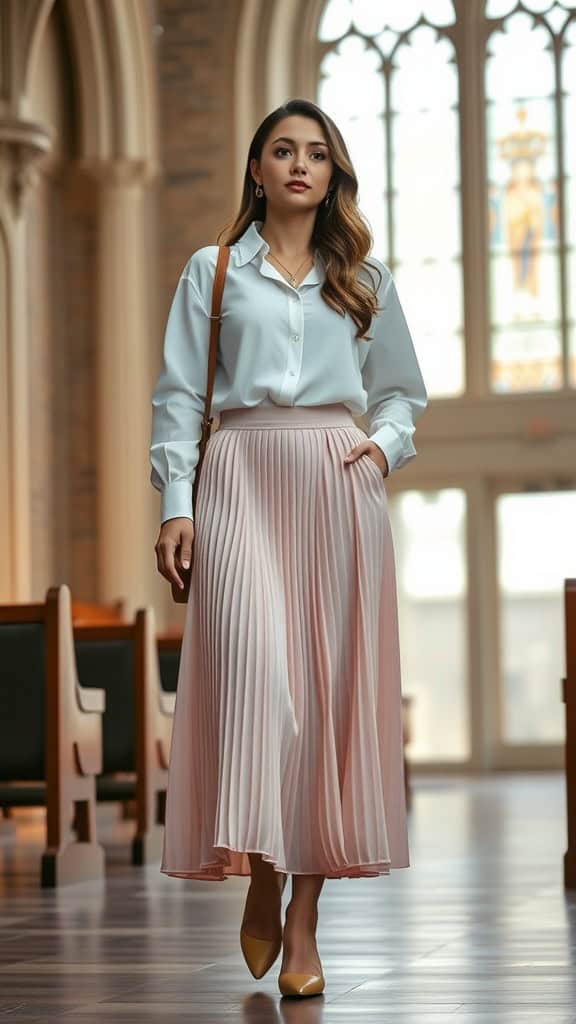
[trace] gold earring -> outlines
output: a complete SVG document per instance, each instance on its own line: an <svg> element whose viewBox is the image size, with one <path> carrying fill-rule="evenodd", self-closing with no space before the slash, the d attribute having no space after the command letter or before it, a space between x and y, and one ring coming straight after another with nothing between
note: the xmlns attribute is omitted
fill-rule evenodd
<svg viewBox="0 0 576 1024"><path fill-rule="evenodd" d="M263 196L264 192L261 184L257 184L255 191L255 195L259 198Z"/></svg>

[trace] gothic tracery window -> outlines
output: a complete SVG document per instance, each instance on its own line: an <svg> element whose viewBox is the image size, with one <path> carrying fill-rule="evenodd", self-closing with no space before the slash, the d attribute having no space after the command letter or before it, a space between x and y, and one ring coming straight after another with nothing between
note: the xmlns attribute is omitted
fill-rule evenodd
<svg viewBox="0 0 576 1024"><path fill-rule="evenodd" d="M575 575L574 546L567 543L576 490L561 461L548 477L526 446L526 466L494 459L501 436L484 428L495 403L511 452L523 446L516 395L527 395L526 413L538 425L537 403L559 401L562 416L562 391L576 386L576 0L326 0L318 34L319 70L318 102L340 125L359 176L359 204L374 231L374 254L389 265L397 281L431 398L456 400L457 415L444 407L429 445L434 458L422 485L391 493L390 510L394 525L404 680L414 701L412 757L424 761L465 761L483 733L472 712L471 691L476 684L497 710L490 730L490 744L509 765L523 746L561 743L562 721L555 681L562 675L562 578ZM466 421L466 469L452 466L449 439L459 416ZM488 659L473 668L469 639L486 639ZM535 523L547 523L534 557ZM491 577L492 602L486 602L486 578ZM459 404L469 386L474 401Z"/></svg>
<svg viewBox="0 0 576 1024"><path fill-rule="evenodd" d="M459 77L468 71L457 63L457 24L452 0L380 0L327 0L318 30L321 50L319 101L341 125L360 179L359 202L373 229L375 254L388 263L398 281L431 397L457 397L465 391L464 301L462 281L462 227L469 212L461 204ZM486 119L485 205L487 229L489 353L488 388L497 393L558 389L576 384L576 3L563 0L485 0L485 97L476 92L477 120Z"/></svg>
<svg viewBox="0 0 576 1024"><path fill-rule="evenodd" d="M368 0L328 0L319 29L319 38L324 51L320 69L319 102L341 127L359 178L359 205L373 229L374 254L388 264L395 275L418 350L418 354L430 395L454 396L464 390L463 317L461 259L458 105L458 83L453 42L448 34L455 17L451 0L400 3Z"/></svg>
<svg viewBox="0 0 576 1024"><path fill-rule="evenodd" d="M567 282L575 273L573 209L574 203L576 88L576 3L525 0L520 4L507 0L487 0L486 9L489 30L486 59L489 243L490 260L491 382L494 391L505 392L558 389L576 381L575 320L573 293Z"/></svg>

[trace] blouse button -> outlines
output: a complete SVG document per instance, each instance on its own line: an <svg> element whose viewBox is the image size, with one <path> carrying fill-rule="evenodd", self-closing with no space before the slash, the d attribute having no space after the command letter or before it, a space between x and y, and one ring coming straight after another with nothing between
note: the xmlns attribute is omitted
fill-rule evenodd
<svg viewBox="0 0 576 1024"><path fill-rule="evenodd" d="M292 340L295 342L297 342L300 340L300 336L297 334L293 334L292 336Z"/></svg>

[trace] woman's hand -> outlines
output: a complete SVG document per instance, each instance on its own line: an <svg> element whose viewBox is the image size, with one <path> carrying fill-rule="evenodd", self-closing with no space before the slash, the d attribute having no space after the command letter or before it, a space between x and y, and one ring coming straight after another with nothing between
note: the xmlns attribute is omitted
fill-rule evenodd
<svg viewBox="0 0 576 1024"><path fill-rule="evenodd" d="M155 546L158 570L168 581L177 585L180 589L184 589L184 582L178 574L178 570L190 568L192 548L194 537L194 523L189 517L176 517L167 520L162 524L159 536Z"/></svg>
<svg viewBox="0 0 576 1024"><path fill-rule="evenodd" d="M386 457L382 451L376 443L368 440L362 442L353 448L344 459L345 463L353 462L358 458L365 456L372 459L376 464L385 478L389 473L389 468Z"/></svg>

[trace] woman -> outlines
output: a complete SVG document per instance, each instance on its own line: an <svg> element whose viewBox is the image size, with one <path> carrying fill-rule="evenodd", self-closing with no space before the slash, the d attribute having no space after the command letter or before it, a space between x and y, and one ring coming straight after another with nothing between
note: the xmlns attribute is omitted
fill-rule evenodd
<svg viewBox="0 0 576 1024"><path fill-rule="evenodd" d="M223 881L229 874L251 875L240 936L245 959L255 978L264 975L283 948L279 985L284 994L308 995L323 991L324 978L316 944L317 902L325 878L378 876L409 865L402 754L400 673L394 558L384 477L414 457L414 419L428 404L425 387L390 270L368 254L372 238L357 205L357 180L343 138L333 121L315 104L298 98L267 115L250 145L240 210L222 244L230 244L212 408L221 418L207 445L193 511L191 498L205 396L212 285L219 248L211 244L195 251L182 271L169 313L164 344L164 362L152 399L151 483L161 492L161 531L155 547L159 573L181 586L194 537L194 563L184 628L170 762L162 872L179 877ZM282 889L289 873L294 877L283 929L281 921ZM370 422L369 438L352 420L366 411Z"/></svg>

